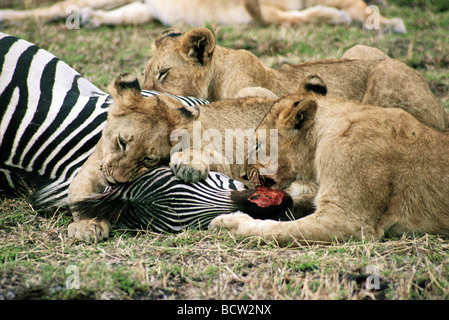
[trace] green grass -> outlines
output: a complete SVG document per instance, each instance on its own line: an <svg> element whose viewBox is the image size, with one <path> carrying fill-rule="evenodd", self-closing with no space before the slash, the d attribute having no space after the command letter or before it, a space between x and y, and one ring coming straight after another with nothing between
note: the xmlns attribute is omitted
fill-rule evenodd
<svg viewBox="0 0 449 320"><path fill-rule="evenodd" d="M91 245L67 238L67 227L71 220L69 213L62 211L47 214L37 213L22 199L0 201L0 299L392 299L449 299L449 241L435 236L423 235L373 242L356 241L325 246L305 246L297 248L280 248L274 243L262 244L256 239L235 238L226 232L188 231L175 235L114 230L109 240ZM356 26L307 26L295 29L272 26L208 26L214 31L219 45L250 50L269 66L278 66L284 63L296 63L315 59L340 57L347 49L358 43L375 46L421 72L438 98L449 110L449 11L444 9L445 1L413 1L391 0L380 10L383 15L403 17L409 32L405 35L387 34L364 30ZM121 73L131 71L141 76L146 61L151 54L152 42L166 27L156 22L138 26L104 27L93 29L67 30L63 21L45 25L35 21L29 21L19 25L1 29L1 31L35 43L59 57L103 90ZM370 265L379 269L380 288L375 290L366 288ZM68 289L66 284L71 274L65 272L70 265L79 271L80 289ZM24 8L29 1L3 1L0 7ZM54 3L53 0L32 1L32 6ZM180 27L183 32L189 27Z"/></svg>

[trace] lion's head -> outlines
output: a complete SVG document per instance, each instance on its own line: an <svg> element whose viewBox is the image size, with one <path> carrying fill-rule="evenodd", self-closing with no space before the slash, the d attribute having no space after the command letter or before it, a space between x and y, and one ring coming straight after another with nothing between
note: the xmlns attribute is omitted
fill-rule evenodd
<svg viewBox="0 0 449 320"><path fill-rule="evenodd" d="M212 76L210 64L215 47L215 39L211 31L205 28L195 28L183 34L175 29L168 29L157 37L153 54L145 66L145 79L143 88L149 90L155 90L183 96L192 96L207 99L209 83L212 81Z"/></svg>
<svg viewBox="0 0 449 320"><path fill-rule="evenodd" d="M303 82L299 90L278 100L272 107L261 122L255 133L255 146L248 156L259 160L257 153L261 152L265 153L271 149L269 145L270 139L259 139L258 135L259 131L266 132L272 129L278 129L278 158L275 164L271 161L265 164L259 161L246 167L246 178L252 180L256 184L262 184L276 188L286 189L294 181L298 180L307 181L316 181L314 163L316 144L316 138L313 131L317 106L316 99L327 94L327 89L322 79L317 76L309 76ZM260 175L264 172L271 172L265 175Z"/></svg>
<svg viewBox="0 0 449 320"><path fill-rule="evenodd" d="M114 102L110 107L106 124L102 134L101 144L102 154L102 161L101 170L106 181L111 184L124 183L133 180L157 165L168 164L172 145L170 141L170 135L173 129L182 127L184 123L191 121L198 115L198 110L195 106L189 107L174 98L164 94L151 97L143 97L137 78L131 74L123 74L108 88L113 98Z"/></svg>

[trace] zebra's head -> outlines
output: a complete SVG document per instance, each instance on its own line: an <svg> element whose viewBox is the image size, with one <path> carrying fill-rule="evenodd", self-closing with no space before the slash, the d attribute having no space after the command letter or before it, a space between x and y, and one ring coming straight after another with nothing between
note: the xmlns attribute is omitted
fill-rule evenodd
<svg viewBox="0 0 449 320"><path fill-rule="evenodd" d="M171 130L191 121L198 115L198 108L187 106L174 98L164 94L148 97L142 95L138 81L134 74L123 74L108 87L114 102L109 106L107 121L102 133L102 137L97 146L100 150L101 156L101 173L108 184L126 183L135 179L157 165L168 164L172 147L170 140Z"/></svg>

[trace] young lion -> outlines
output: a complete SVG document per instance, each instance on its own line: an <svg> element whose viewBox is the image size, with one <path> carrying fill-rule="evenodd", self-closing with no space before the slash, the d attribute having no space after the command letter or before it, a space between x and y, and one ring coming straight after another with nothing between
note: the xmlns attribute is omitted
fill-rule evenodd
<svg viewBox="0 0 449 320"><path fill-rule="evenodd" d="M155 41L155 49L145 68L145 78L144 89L155 90L180 95L194 96L213 101L242 96L281 96L296 91L301 81L310 75L317 74L325 81L330 94L385 107L397 107L406 110L422 122L438 130L444 130L447 124L446 115L442 105L433 95L426 80L419 72L408 67L402 62L389 58L377 49L364 46L357 46L349 50L344 59L328 59L294 65L285 65L278 69L268 68L249 51L229 49L216 45L214 36L211 31L205 28L195 28L183 34L173 29L165 30ZM367 55L372 59L359 59Z"/></svg>
<svg viewBox="0 0 449 320"><path fill-rule="evenodd" d="M93 194L102 192L106 186L132 181L156 165L170 165L177 176L185 181L196 182L208 176L209 169L224 173L238 181L244 169L244 160L247 156L247 148L242 148L241 161L237 161L237 155L234 151L237 147L233 140L239 138L241 133L247 132L246 137L251 138L254 129L260 122L275 100L267 98L244 98L217 102L202 106L188 107L172 97L163 94L153 97L143 97L136 76L129 74L123 74L108 88L114 100L109 109L105 128L93 154L89 157L71 183L69 189L69 204L86 199ZM72 211L74 221L69 227L69 235L82 239L92 237L96 239L107 238L109 230L109 221L98 219L87 219ZM234 135L230 135L232 148L230 155L223 151L221 138L227 137L229 133L228 129L233 129Z"/></svg>
<svg viewBox="0 0 449 320"><path fill-rule="evenodd" d="M430 233L449 236L449 136L425 126L409 114L397 108L382 108L336 97L323 97L320 93L325 92L325 85L319 77L310 77L305 84L305 92L298 91L275 104L260 124L259 128L277 128L279 132L279 156L277 173L266 177L265 181L283 188L287 187L295 180L312 180L319 186L315 201L316 209L313 214L291 222L282 222L254 220L243 214L220 216L212 220L211 227L224 227L237 235L255 235L275 240L284 245L297 242L329 242L333 240L344 241L354 238L379 239L386 235L396 235L408 232ZM249 176L256 179L263 165L259 163L248 167Z"/></svg>
<svg viewBox="0 0 449 320"><path fill-rule="evenodd" d="M194 26L200 26L206 23L231 24L242 24L257 21L269 24L279 24L291 26L296 26L314 22L322 22L332 24L350 23L354 20L364 25L369 22L377 21L379 29L401 33L405 33L406 29L402 20L398 18L388 19L369 9L363 0L295 0L216 0L211 1L195 0L65 0L48 7L29 10L0 10L0 23L16 23L29 18L33 18L45 21L54 20L60 18L69 18L71 22L81 14L81 22L95 27L102 25L139 24L154 20L158 20L166 25L174 25L184 23ZM123 6L113 10L95 10L98 9L110 9L118 6Z"/></svg>

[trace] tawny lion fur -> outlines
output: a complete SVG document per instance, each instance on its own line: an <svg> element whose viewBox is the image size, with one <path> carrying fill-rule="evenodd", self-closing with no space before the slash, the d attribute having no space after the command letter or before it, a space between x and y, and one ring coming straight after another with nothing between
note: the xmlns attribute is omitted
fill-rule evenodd
<svg viewBox="0 0 449 320"><path fill-rule="evenodd" d="M267 220L255 220L244 214L237 214L216 217L211 223L211 227L222 227L239 236L261 236L267 239L273 239L282 244L345 241L352 238L357 239L379 240L385 235L400 235L404 233L427 233L449 236L449 135L425 126L408 113L396 108L383 108L337 97L326 97L308 90L301 90L286 97L273 106L259 126L266 129L275 128L279 129L279 156L277 173L264 178L282 188L286 188L296 181L313 181L318 189L314 202L316 209L314 213L300 219L288 222L279 222ZM311 77L312 88L325 85L319 77ZM264 167L259 163L247 167L251 175Z"/></svg>
<svg viewBox="0 0 449 320"><path fill-rule="evenodd" d="M349 24L354 20L368 28L375 27L381 30L405 33L406 29L402 20L398 18L387 19L371 8L369 8L363 0L314 0L310 1L298 0L215 0L211 1L195 0L148 0L144 1L130 0L64 0L49 7L26 10L0 10L0 22L12 24L21 22L25 19L33 18L44 22L64 18L70 23L81 23L94 27L102 25L139 24L157 20L166 25L187 24L193 26L202 26L207 23L235 25L249 23L253 21L269 24L276 24L290 26L298 26L310 23ZM122 6L113 10L100 10L113 8ZM80 21L74 21L80 17Z"/></svg>
<svg viewBox="0 0 449 320"><path fill-rule="evenodd" d="M189 107L168 95L163 94L153 97L143 97L137 79L134 75L123 74L108 88L114 100L108 111L107 121L100 140L93 153L83 165L69 187L69 204L76 203L104 190L105 186L129 182L146 172L156 165L170 165L177 176L183 180L194 182L206 178L210 170L222 172L239 181L245 165L232 159L223 160L226 155L220 141L211 141L220 143L219 148L209 148L214 146L206 135L208 129L214 129L223 139L226 135L225 130L231 128L248 132L247 141L251 138L253 131L276 100L268 98L242 98L217 102L199 107L195 106ZM87 238L102 239L108 236L111 221L95 219L86 219L73 210L74 221L69 227L69 235L82 239ZM198 141L193 130L194 122L200 125L204 141L200 147L196 147ZM191 148L175 150L182 142L187 142ZM246 145L243 150L243 161L247 156L248 149ZM210 155L220 159L214 162L207 159Z"/></svg>
<svg viewBox="0 0 449 320"><path fill-rule="evenodd" d="M319 76L325 81L330 94L379 106L402 108L413 115L422 122L438 130L443 130L447 127L446 113L442 105L433 95L427 82L421 74L397 60L391 59L377 49L364 46L353 47L340 59L326 59L294 65L285 65L278 69L273 69L266 66L253 54L245 50L234 50L216 45L214 36L211 31L205 28L195 28L183 34L176 30L170 29L162 33L155 41L155 49L145 68L145 82L143 88L180 95L199 97L211 101L244 96L282 96L297 90L302 80L313 73Z"/></svg>

